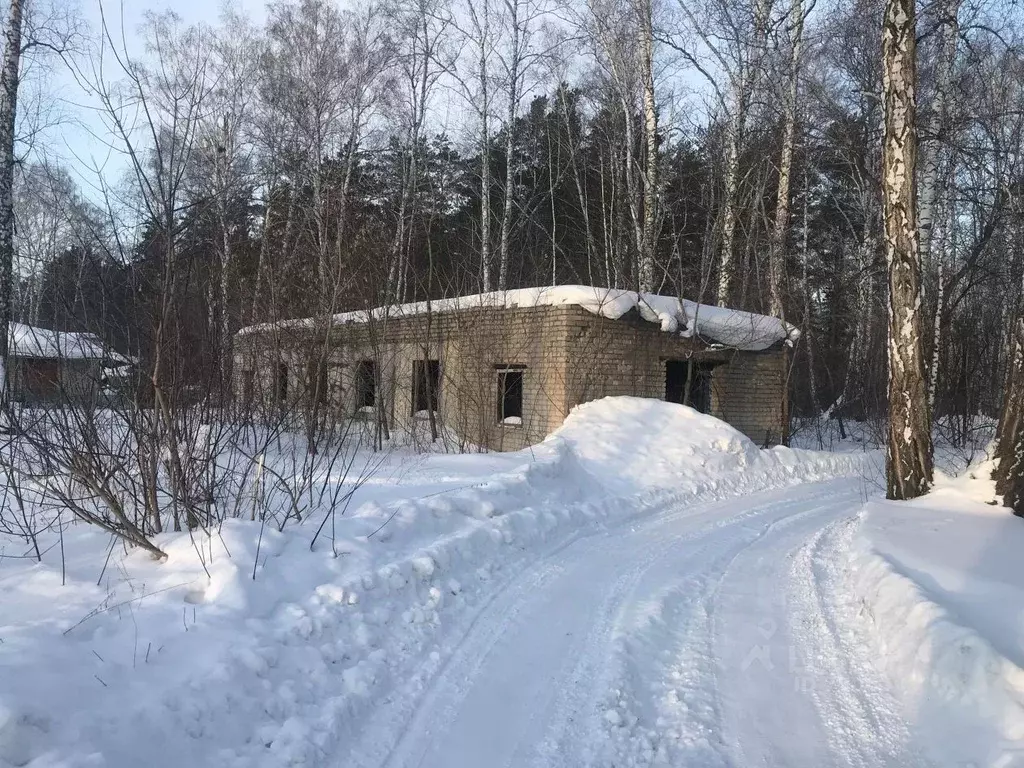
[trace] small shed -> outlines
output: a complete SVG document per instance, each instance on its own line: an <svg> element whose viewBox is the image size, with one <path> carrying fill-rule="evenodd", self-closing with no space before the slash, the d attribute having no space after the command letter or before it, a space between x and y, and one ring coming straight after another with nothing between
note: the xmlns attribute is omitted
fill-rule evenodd
<svg viewBox="0 0 1024 768"><path fill-rule="evenodd" d="M677 297L586 286L557 286L473 295L338 314L330 318L305 318L243 328L236 337L234 367L236 396L252 404L293 409L316 403L336 413L423 436L440 428L450 431L469 443L492 450L516 450L539 442L559 426L573 406L605 396L630 395L680 402L722 418L761 444L776 444L784 434L785 346L795 343L799 330L776 318L692 302Z"/></svg>
<svg viewBox="0 0 1024 768"><path fill-rule="evenodd" d="M92 398L102 388L105 366L128 364L128 359L112 350L94 333L57 331L11 321L9 331L9 350L8 385L14 400L27 404L63 402L81 402Z"/></svg>

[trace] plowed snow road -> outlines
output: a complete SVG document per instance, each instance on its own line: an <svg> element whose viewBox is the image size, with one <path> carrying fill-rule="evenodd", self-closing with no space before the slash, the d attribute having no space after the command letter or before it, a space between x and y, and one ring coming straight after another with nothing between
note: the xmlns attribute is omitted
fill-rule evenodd
<svg viewBox="0 0 1024 768"><path fill-rule="evenodd" d="M443 664L428 685L400 686L375 712L360 739L341 755L340 765L367 768L471 768L665 765L678 766L920 766L912 734L884 683L874 671L836 590L843 534L864 497L861 480L844 480L803 486L704 505L664 510L637 523L578 539L539 560L499 588L448 648Z"/></svg>

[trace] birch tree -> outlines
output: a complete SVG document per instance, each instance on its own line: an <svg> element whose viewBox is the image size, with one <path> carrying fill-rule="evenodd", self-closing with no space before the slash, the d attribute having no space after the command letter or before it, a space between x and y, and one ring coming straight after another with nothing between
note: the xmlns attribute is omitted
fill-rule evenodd
<svg viewBox="0 0 1024 768"><path fill-rule="evenodd" d="M492 176L491 133L497 40L495 16L492 0L466 0L463 7L468 20L467 24L460 26L456 20L452 22L461 36L468 43L469 75L456 71L455 78L470 111L475 114L478 123L476 139L479 155L480 179L480 261L482 289L486 293L493 289L492 222Z"/></svg>
<svg viewBox="0 0 1024 768"><path fill-rule="evenodd" d="M914 0L887 0L882 32L883 86L885 121L883 152L883 212L886 254L889 273L888 351L889 369L889 424L887 454L887 497L891 499L911 499L926 493L932 482L932 446L921 336L921 306L919 237L916 205L915 172L917 153L916 107L916 21Z"/></svg>
<svg viewBox="0 0 1024 768"><path fill-rule="evenodd" d="M786 318L783 297L785 277L785 250L790 218L791 179L798 115L799 84L805 15L803 0L791 0L789 22L791 39L786 87L784 98L782 144L779 162L775 213L769 243L769 298L770 314L781 319Z"/></svg>
<svg viewBox="0 0 1024 768"><path fill-rule="evenodd" d="M587 13L580 23L593 47L594 57L612 103L619 112L621 139L608 147L608 168L599 169L602 180L600 195L604 212L605 268L610 283L618 285L626 276L615 224L621 219L628 228L629 250L635 254L629 287L644 291L655 289L656 249L662 219L659 207L661 190L659 136L659 120L655 79L656 37L654 0L588 0Z"/></svg>
<svg viewBox="0 0 1024 768"><path fill-rule="evenodd" d="M921 260L928 265L932 247L936 202L939 180L941 138L946 126L952 80L960 30L958 17L961 0L945 0L937 7L939 40L935 73L935 81L925 138L921 143L921 168L919 186L919 220Z"/></svg>
<svg viewBox="0 0 1024 768"><path fill-rule="evenodd" d="M12 320L39 326L46 271L49 265L72 248L84 244L93 244L102 218L89 202L83 198L67 168L50 161L20 164L15 179L14 207L16 222L14 272L21 278L13 284Z"/></svg>
<svg viewBox="0 0 1024 768"><path fill-rule="evenodd" d="M545 0L502 0L501 28L500 33L504 44L499 46L497 58L501 65L501 81L503 85L506 111L504 123L505 143L504 196L499 225L497 289L502 291L508 288L512 232L514 213L520 206L516 185L516 122L520 112L522 100L529 92L538 62L545 57L546 52L536 46L537 25L549 10Z"/></svg>
<svg viewBox="0 0 1024 768"><path fill-rule="evenodd" d="M934 88L926 138L922 143L922 165L919 186L919 223L922 264L927 268L933 261L937 261L936 295L932 342L932 357L929 369L928 396L929 408L934 411L941 353L942 320L945 303L945 266L942 252L936 259L933 246L935 230L934 222L936 209L947 210L952 215L951 209L940 200L938 193L941 158L942 135L946 127L950 93L960 31L959 18L960 0L946 0L938 5L940 38Z"/></svg>
<svg viewBox="0 0 1024 768"><path fill-rule="evenodd" d="M603 258L606 280L612 287L625 287L627 267L623 253L626 239L620 229L627 225L638 257L641 251L643 232L641 216L635 134L635 117L640 89L633 14L630 6L616 0L588 0L586 14L579 24L592 48L602 88L601 101L607 100L608 115L617 113L619 131L603 137L598 169Z"/></svg>
<svg viewBox="0 0 1024 768"><path fill-rule="evenodd" d="M639 65L642 94L644 129L644 152L642 174L644 191L642 236L639 255L639 291L650 292L655 289L655 254L659 216L658 211L659 185L658 113L656 101L654 73L654 23L653 0L633 0L636 20Z"/></svg>
<svg viewBox="0 0 1024 768"><path fill-rule="evenodd" d="M31 126L22 136L18 137L19 100L27 55L34 48L62 57L78 34L77 21L73 13L58 2L49 5L35 4L29 6L25 0L10 0L3 29L4 50L0 73L0 409L7 404L7 373L9 353L9 326L12 319L14 294L15 230L14 193L16 162L15 143L29 141L52 121L40 104L35 105L39 113L33 118L40 124Z"/></svg>
<svg viewBox="0 0 1024 768"><path fill-rule="evenodd" d="M0 73L0 408L7 405L7 375L9 355L9 328L12 312L14 244L14 209L15 131L22 45L23 0L11 0L4 33L5 43L3 64Z"/></svg>
<svg viewBox="0 0 1024 768"><path fill-rule="evenodd" d="M782 147L780 154L775 212L769 239L769 313L780 319L785 320L784 288L786 280L786 247L790 217L790 193L793 159L798 117L799 84L805 15L803 0L791 0L789 15L789 33L791 38L786 87L784 98ZM789 377L790 360L789 347L783 351L784 385L781 400L781 408L783 427L782 442L788 445L790 408Z"/></svg>
<svg viewBox="0 0 1024 768"><path fill-rule="evenodd" d="M216 351L221 363L222 381L229 382L232 356L231 283L233 264L233 242L237 235L238 223L232 220L230 211L234 200L247 194L253 184L252 171L253 142L250 127L257 102L251 97L257 86L259 58L258 43L254 31L243 18L229 14L223 21L224 26L211 40L211 78L214 84L210 94L210 108L205 111L199 152L205 166L204 195L212 198L219 234L217 241L218 260L216 286L210 281L210 326L217 341Z"/></svg>
<svg viewBox="0 0 1024 768"><path fill-rule="evenodd" d="M317 310L330 305L336 276L329 219L329 191L325 177L327 160L342 150L345 107L344 96L348 74L345 58L346 39L344 17L329 0L280 0L270 7L265 87L268 104L278 112L295 144L291 149L296 167L291 178L292 194L296 193L296 186L308 185L310 201L306 220L315 251Z"/></svg>
<svg viewBox="0 0 1024 768"><path fill-rule="evenodd" d="M746 134L749 109L760 74L760 64L765 44L772 0L755 0L752 22L752 37L748 45L740 45L736 70L731 83L731 107L727 124L727 153L725 165L724 196L722 207L722 231L717 302L721 307L729 303L735 277L735 235L739 216L738 205L738 192L740 176L740 157Z"/></svg>
<svg viewBox="0 0 1024 768"><path fill-rule="evenodd" d="M721 306L730 301L736 274L736 234L740 216L741 155L746 142L752 102L763 77L763 62L772 21L773 0L753 0L752 4L719 0L696 6L687 0L678 0L676 5L680 21L673 34L665 34L665 40L711 87L713 108L724 116L725 134L719 221L718 278L714 297Z"/></svg>
<svg viewBox="0 0 1024 768"><path fill-rule="evenodd" d="M411 220L417 201L423 169L422 146L429 108L439 81L445 72L450 70L454 56L450 46L451 18L440 0L401 0L393 10L393 18L398 26L401 43L396 58L398 85L396 122L402 136L402 179L391 250L386 292L388 301L402 302L409 291Z"/></svg>

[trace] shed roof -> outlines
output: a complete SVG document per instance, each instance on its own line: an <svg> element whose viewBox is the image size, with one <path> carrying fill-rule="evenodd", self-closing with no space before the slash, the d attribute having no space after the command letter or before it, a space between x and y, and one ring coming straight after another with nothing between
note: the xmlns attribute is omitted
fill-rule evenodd
<svg viewBox="0 0 1024 768"><path fill-rule="evenodd" d="M114 351L96 335L88 332L71 332L51 330L11 321L9 329L9 342L11 354L16 357L47 359L96 359L124 363L130 362L127 358Z"/></svg>
<svg viewBox="0 0 1024 768"><path fill-rule="evenodd" d="M603 317L618 319L634 310L646 321L659 325L662 331L676 333L685 337L697 337L710 343L737 349L753 351L763 350L782 342L793 344L799 337L800 329L779 319L734 309L701 304L674 296L581 285L564 285L493 292L339 313L331 317L332 324L364 323L376 319L411 317L428 313L445 313L481 308L514 308L573 305ZM244 335L276 330L313 328L318 324L320 318L302 318L244 327L237 334Z"/></svg>

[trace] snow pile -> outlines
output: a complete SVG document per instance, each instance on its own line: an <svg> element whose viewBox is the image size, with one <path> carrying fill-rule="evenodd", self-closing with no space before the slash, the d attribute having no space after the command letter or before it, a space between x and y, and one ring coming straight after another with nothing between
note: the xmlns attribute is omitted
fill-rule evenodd
<svg viewBox="0 0 1024 768"><path fill-rule="evenodd" d="M799 336L799 329L779 319L733 309L702 304L673 296L580 285L563 285L486 293L425 302L418 302L336 314L332 318L333 324L364 323L371 319L400 318L432 313L446 313L479 308L520 308L573 305L609 319L618 319L635 310L646 321L659 325L662 331L679 334L685 337L699 337L709 342L737 349L755 351L766 349L780 342L795 343ZM250 326L237 332L242 335L277 329L298 329L314 327L317 318L307 318Z"/></svg>
<svg viewBox="0 0 1024 768"><path fill-rule="evenodd" d="M727 476L756 465L761 456L759 449L748 437L716 418L676 404L633 397L617 397L590 402L575 408L549 441L568 443L583 468L609 488L621 493L629 493L655 487L673 487L682 482Z"/></svg>
<svg viewBox="0 0 1024 768"><path fill-rule="evenodd" d="M871 502L864 508L851 544L850 587L875 644L877 662L903 696L904 703L920 727L939 735L943 760L960 765L984 756L984 765L1019 765L1024 758L1024 588L1024 567L1020 556L1024 548L1024 523L1002 507L990 505L994 493L983 467L956 480L939 476L936 489L924 498L908 503Z"/></svg>
<svg viewBox="0 0 1024 768"><path fill-rule="evenodd" d="M322 537L310 551L314 533L330 509L317 509L281 532L247 520L231 520L210 536L164 533L157 542L170 558L160 565L139 552L126 552L98 530L77 525L42 536L43 563L24 558L25 543L0 536L0 588L4 595L0 637L0 765L65 766L278 766L292 764L382 764L390 744L373 742L367 754L348 754L381 700L406 701L409 711L499 587L544 556L582 536L688 504L865 471L865 456L832 456L782 449L760 451L728 425L680 406L649 400L611 398L581 407L545 443L517 454L401 457L355 492L353 509L327 525L334 546Z"/></svg>
<svg viewBox="0 0 1024 768"><path fill-rule="evenodd" d="M875 477L884 460L880 451L833 454L781 447L762 450L745 435L719 419L683 406L651 399L622 396L605 398L575 407L562 425L538 447L547 449L564 442L581 469L607 490L622 495L695 492L727 485L743 493L791 483L843 476Z"/></svg>

